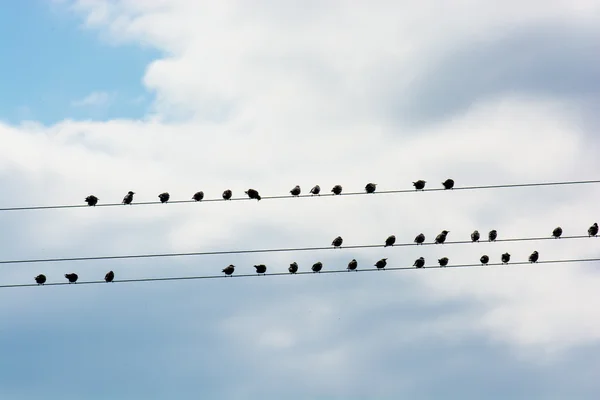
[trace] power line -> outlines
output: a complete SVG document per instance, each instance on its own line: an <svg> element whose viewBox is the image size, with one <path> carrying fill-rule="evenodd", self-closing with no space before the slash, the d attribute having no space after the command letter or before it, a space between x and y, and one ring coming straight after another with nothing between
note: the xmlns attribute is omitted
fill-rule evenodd
<svg viewBox="0 0 600 400"><path fill-rule="evenodd" d="M452 189L434 188L421 190L409 189L378 191L373 193L359 192L348 192L337 195L330 193L324 193L320 195L303 194L298 196L287 195L265 196L260 197L263 200L276 199L287 199L296 197L303 198L310 198L365 195L376 195L405 193L424 192L451 191L514 188L552 186L577 185L586 184L599 184L600 180L587 180L583 181L566 181L552 182L492 185L469 186L457 187ZM37 210L80 208L91 208L86 204L72 204L70 205L28 206L0 208L0 211L14 211ZM236 197L226 201L222 198L217 198L203 199L197 203L214 202L224 202L231 201L254 200L247 197ZM164 204L159 201L153 201L149 202L134 202L129 205L149 205ZM196 203L196 200L175 200L167 202L171 204ZM104 204L98 204L93 207L106 207L123 206L123 203L108 203Z"/></svg>
<svg viewBox="0 0 600 400"><path fill-rule="evenodd" d="M213 251L199 252L165 253L124 255L100 256L72 257L37 259L5 260L0 260L0 264L15 264L36 263L59 262L93 261L98 260L132 259L149 258L183 257L190 256L225 255L260 253L291 252L309 251L332 250L350 249L383 248L384 244L372 244L370 245L356 245L342 246L336 249L332 246L322 247L308 247L286 248L236 250ZM552 237L537 237L496 239L495 242L512 242L529 241L558 240L562 241L572 239L578 239L589 238L589 235L577 235L575 236L563 236L559 239ZM388 247L428 246L436 244L431 242L420 244L410 243L399 243ZM443 244L439 244L439 246L474 243L470 241L448 241ZM492 242L482 241L481 243L494 243Z"/></svg>
<svg viewBox="0 0 600 400"><path fill-rule="evenodd" d="M515 262L507 264L497 263L489 263L484 266L480 264L464 264L450 265L443 267L438 265L426 266L422 268L408 267L387 267L381 270L376 268L358 269L351 271L345 269L341 270L322 270L317 273L310 271L300 271L294 274L287 272L281 272L261 274L241 274L228 276L222 275L189 276L177 277L139 278L133 279L115 280L111 283L123 283L144 282L167 281L214 279L243 278L265 276L302 275L315 274L313 275L343 273L385 271L400 271L426 269L441 269L464 268L471 268L478 267L482 268L498 266L506 267L524 265L547 264L559 264L583 262L599 262L600 258L589 258L585 259L547 260L539 261L535 263L525 262ZM0 285L0 289L5 288L30 287L37 286L56 286L71 285L67 282L56 282L54 283L47 283L43 285L39 285L35 283L27 284L8 284ZM108 284L101 279L96 281L82 281L72 285L102 284Z"/></svg>

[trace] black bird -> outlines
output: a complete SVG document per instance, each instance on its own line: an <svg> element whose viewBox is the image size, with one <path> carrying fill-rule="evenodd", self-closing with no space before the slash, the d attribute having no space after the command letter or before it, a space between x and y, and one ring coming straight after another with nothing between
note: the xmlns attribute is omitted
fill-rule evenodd
<svg viewBox="0 0 600 400"><path fill-rule="evenodd" d="M452 179L448 179L442 183L444 187L444 189L448 190L449 189L453 189L454 185L454 180Z"/></svg>
<svg viewBox="0 0 600 400"><path fill-rule="evenodd" d="M314 195L320 195L320 191L321 189L319 185L315 185L310 191L311 194Z"/></svg>
<svg viewBox="0 0 600 400"><path fill-rule="evenodd" d="M553 236L556 238L560 238L561 234L562 236L563 231L561 227L556 227L553 231Z"/></svg>
<svg viewBox="0 0 600 400"><path fill-rule="evenodd" d="M298 270L298 264L296 262L292 262L289 267L288 270L291 274L295 274Z"/></svg>
<svg viewBox="0 0 600 400"><path fill-rule="evenodd" d="M230 200L232 196L232 191L228 189L223 192L222 196L224 200Z"/></svg>
<svg viewBox="0 0 600 400"><path fill-rule="evenodd" d="M93 195L90 195L86 197L85 200L87 202L88 206L96 206L96 203L97 205L99 199L97 197Z"/></svg>
<svg viewBox="0 0 600 400"><path fill-rule="evenodd" d="M235 267L234 265L230 265L228 266L221 271L230 277L233 273L235 269Z"/></svg>
<svg viewBox="0 0 600 400"><path fill-rule="evenodd" d="M254 265L254 266L256 270L257 274L263 274L263 276L266 272L266 268L267 269L266 265L262 264L258 265Z"/></svg>
<svg viewBox="0 0 600 400"><path fill-rule="evenodd" d="M313 264L312 268L311 268L314 273L319 272L320 272L323 266L324 265L320 262L316 262L318 263Z"/></svg>
<svg viewBox="0 0 600 400"><path fill-rule="evenodd" d="M301 189L299 185L296 185L291 191L290 189L290 194L293 196L299 196L301 193Z"/></svg>
<svg viewBox="0 0 600 400"><path fill-rule="evenodd" d="M261 197L258 191L254 189L247 189L249 190L245 191L245 195L246 193L250 199L255 199L258 201L262 200L261 199Z"/></svg>
<svg viewBox="0 0 600 400"><path fill-rule="evenodd" d="M41 274L35 277L36 284L37 283L39 285L43 285L46 281L46 276L43 274Z"/></svg>
<svg viewBox="0 0 600 400"><path fill-rule="evenodd" d="M106 272L105 278L104 278L107 283L113 281L115 276L113 271L112 270L107 273Z"/></svg>
<svg viewBox="0 0 600 400"><path fill-rule="evenodd" d="M503 255L502 253L501 259L503 264L507 264L510 260L510 254L508 253L504 253Z"/></svg>
<svg viewBox="0 0 600 400"><path fill-rule="evenodd" d="M192 199L198 202L199 201L201 201L204 197L204 195L203 191L198 191L200 192L196 192L193 196Z"/></svg>
<svg viewBox="0 0 600 400"><path fill-rule="evenodd" d="M366 194L367 193L373 193L377 190L376 189L377 184L373 183L368 183L365 187Z"/></svg>
<svg viewBox="0 0 600 400"><path fill-rule="evenodd" d="M78 279L78 275L75 273L69 273L71 274L67 274L63 275L68 279L69 283L76 283L76 282Z"/></svg>
<svg viewBox="0 0 600 400"><path fill-rule="evenodd" d="M538 261L539 255L538 251L534 251L529 257L529 261L532 263L536 263Z"/></svg>
<svg viewBox="0 0 600 400"><path fill-rule="evenodd" d="M484 255L480 258L480 262L483 264L481 265L487 265L489 261L489 256L485 255Z"/></svg>
<svg viewBox="0 0 600 400"><path fill-rule="evenodd" d="M437 244L442 244L445 242L447 235L450 232L446 230L444 230L436 237L435 242Z"/></svg>
<svg viewBox="0 0 600 400"><path fill-rule="evenodd" d="M387 264L387 258L382 258L373 265L377 267L377 269L384 269Z"/></svg>
<svg viewBox="0 0 600 400"><path fill-rule="evenodd" d="M417 180L419 181L413 182L413 186L414 186L416 190L424 190L424 189L426 182L427 181L421 180Z"/></svg>
<svg viewBox="0 0 600 400"><path fill-rule="evenodd" d="M422 244L425 240L425 235L422 233L421 233L415 237L414 242L418 244L416 245Z"/></svg>
<svg viewBox="0 0 600 400"><path fill-rule="evenodd" d="M127 195L123 198L122 204L127 204L125 205L131 204L133 200L133 195L136 193L132 191L129 191Z"/></svg>
<svg viewBox="0 0 600 400"><path fill-rule="evenodd" d="M357 261L354 259L352 259L348 264L347 269L348 271L352 270L356 270L356 269L358 265Z"/></svg>
<svg viewBox="0 0 600 400"><path fill-rule="evenodd" d="M336 185L332 188L331 192L332 192L336 195L340 195L342 192L342 186L340 185Z"/></svg>
<svg viewBox="0 0 600 400"><path fill-rule="evenodd" d="M165 192L158 195L158 196L161 202L161 203L165 203L169 201L170 197L169 193Z"/></svg>
<svg viewBox="0 0 600 400"><path fill-rule="evenodd" d="M337 236L332 242L332 246L333 244L334 248L338 248L342 245L343 241L343 240L341 236Z"/></svg>
<svg viewBox="0 0 600 400"><path fill-rule="evenodd" d="M472 242L478 242L480 238L480 234L477 229L471 234L471 238Z"/></svg>
<svg viewBox="0 0 600 400"><path fill-rule="evenodd" d="M497 231L495 230L491 230L488 235L488 238L491 243L497 239Z"/></svg>
<svg viewBox="0 0 600 400"><path fill-rule="evenodd" d="M589 237L593 237L592 236L596 237L598 233L599 230L598 225L599 224L595 223L588 229L588 233Z"/></svg>
<svg viewBox="0 0 600 400"><path fill-rule="evenodd" d="M449 261L450 260L446 257L444 257L438 260L439 265L443 267L447 266L447 265Z"/></svg>
<svg viewBox="0 0 600 400"><path fill-rule="evenodd" d="M385 242L385 246L383 247L392 246L395 244L396 240L396 239L395 235L392 235L388 237Z"/></svg>
<svg viewBox="0 0 600 400"><path fill-rule="evenodd" d="M423 257L421 257L416 260L415 261L413 265L414 266L417 268L423 268L425 263L425 261Z"/></svg>

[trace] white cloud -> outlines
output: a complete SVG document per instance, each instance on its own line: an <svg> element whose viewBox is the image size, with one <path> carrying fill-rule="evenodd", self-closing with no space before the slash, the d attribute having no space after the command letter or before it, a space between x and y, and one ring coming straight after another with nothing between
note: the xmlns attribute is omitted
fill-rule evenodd
<svg viewBox="0 0 600 400"><path fill-rule="evenodd" d="M91 107L104 106L110 103L111 97L109 93L101 91L94 91L83 98L73 101L71 105L78 107Z"/></svg>

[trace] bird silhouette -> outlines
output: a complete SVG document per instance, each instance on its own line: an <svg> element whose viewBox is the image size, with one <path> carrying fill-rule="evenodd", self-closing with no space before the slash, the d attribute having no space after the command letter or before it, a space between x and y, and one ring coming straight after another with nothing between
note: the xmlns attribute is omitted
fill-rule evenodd
<svg viewBox="0 0 600 400"><path fill-rule="evenodd" d="M94 195L90 195L86 197L85 200L89 207L90 206L96 206L96 203L97 205L99 199L95 196Z"/></svg>
<svg viewBox="0 0 600 400"><path fill-rule="evenodd" d="M158 195L158 196L162 204L163 203L167 203L169 201L170 197L169 193L165 192Z"/></svg>
<svg viewBox="0 0 600 400"><path fill-rule="evenodd" d="M474 242L478 242L480 238L480 234L477 229L471 235L471 241Z"/></svg>
<svg viewBox="0 0 600 400"><path fill-rule="evenodd" d="M453 189L454 185L454 180L452 179L448 179L442 183L444 187L445 190L452 189Z"/></svg>
<svg viewBox="0 0 600 400"><path fill-rule="evenodd" d="M301 189L299 185L296 185L291 191L290 189L290 194L293 196L299 196L301 193Z"/></svg>
<svg viewBox="0 0 600 400"><path fill-rule="evenodd" d="M414 186L416 190L424 190L424 189L426 182L427 181L421 180L417 180L419 181L413 182L413 186Z"/></svg>
<svg viewBox="0 0 600 400"><path fill-rule="evenodd" d="M230 276L232 275L235 269L235 266L230 264L230 265L223 269L222 272L226 274L224 275Z"/></svg>
<svg viewBox="0 0 600 400"><path fill-rule="evenodd" d="M347 269L348 271L355 270L357 270L356 269L358 265L357 261L354 259L352 259L348 264Z"/></svg>
<svg viewBox="0 0 600 400"><path fill-rule="evenodd" d="M292 262L289 267L288 270L291 274L295 274L298 270L298 264L296 262Z"/></svg>
<svg viewBox="0 0 600 400"><path fill-rule="evenodd" d="M267 269L266 265L262 264L258 265L254 265L254 266L256 270L257 274L265 274Z"/></svg>
<svg viewBox="0 0 600 400"><path fill-rule="evenodd" d="M201 201L204 197L204 192L202 191L198 191L193 195L192 199L196 201L196 202Z"/></svg>
<svg viewBox="0 0 600 400"><path fill-rule="evenodd" d="M368 183L365 187L366 194L367 193L373 193L377 190L376 189L377 184L373 183Z"/></svg>
<svg viewBox="0 0 600 400"><path fill-rule="evenodd" d="M556 238L560 238L561 234L562 236L563 231L561 227L556 227L553 231L552 235Z"/></svg>
<svg viewBox="0 0 600 400"><path fill-rule="evenodd" d="M508 253L504 253L503 255L502 253L501 259L503 264L507 264L510 260L510 254Z"/></svg>
<svg viewBox="0 0 600 400"><path fill-rule="evenodd" d="M438 244L442 244L445 242L447 235L450 232L446 230L443 230L440 234L436 236L435 243Z"/></svg>
<svg viewBox="0 0 600 400"><path fill-rule="evenodd" d="M396 239L395 235L391 235L386 239L384 247L391 246L395 245Z"/></svg>
<svg viewBox="0 0 600 400"><path fill-rule="evenodd" d="M387 264L387 258L382 258L374 264L379 270L384 269Z"/></svg>
<svg viewBox="0 0 600 400"><path fill-rule="evenodd" d="M332 246L333 244L334 248L338 248L342 246L343 240L341 236L337 236L332 242Z"/></svg>
<svg viewBox="0 0 600 400"><path fill-rule="evenodd" d="M331 192L335 194L333 195L340 195L342 192L342 186L340 185L336 185L332 188Z"/></svg>
<svg viewBox="0 0 600 400"><path fill-rule="evenodd" d="M599 229L598 225L599 224L595 223L588 229L588 233L589 237L596 237L598 233Z"/></svg>
<svg viewBox="0 0 600 400"><path fill-rule="evenodd" d="M413 265L414 266L417 268L423 268L425 263L425 261L423 257L419 257L421 258L416 259Z"/></svg>
<svg viewBox="0 0 600 400"><path fill-rule="evenodd" d="M262 200L261 199L261 197L258 191L254 189L247 189L249 190L245 191L245 195L246 193L250 199L255 199L258 201Z"/></svg>
<svg viewBox="0 0 600 400"><path fill-rule="evenodd" d="M106 272L105 278L104 278L107 283L113 281L115 276L114 272L112 270L107 273Z"/></svg>
<svg viewBox="0 0 600 400"><path fill-rule="evenodd" d="M311 195L320 195L320 191L321 189L319 185L315 185L310 191Z"/></svg>
<svg viewBox="0 0 600 400"><path fill-rule="evenodd" d="M488 235L488 238L491 243L497 239L497 231L495 230L491 230Z"/></svg>
<svg viewBox="0 0 600 400"><path fill-rule="evenodd" d="M68 279L69 283L76 283L76 282L78 279L78 275L75 273L71 273L63 275Z"/></svg>
<svg viewBox="0 0 600 400"><path fill-rule="evenodd" d="M440 266L444 267L448 265L449 259L446 257L444 257L440 259L439 258L438 262Z"/></svg>
<svg viewBox="0 0 600 400"><path fill-rule="evenodd" d="M125 196L123 199L122 204L126 204L127 205L131 204L133 200L133 195L136 193L132 191L129 191Z"/></svg>
<svg viewBox="0 0 600 400"><path fill-rule="evenodd" d="M489 256L485 255L484 255L480 258L480 262L483 264L481 265L487 265L489 261Z"/></svg>
<svg viewBox="0 0 600 400"><path fill-rule="evenodd" d="M415 237L414 242L415 243L418 245L423 243L425 240L425 235L422 233L421 233Z"/></svg>
<svg viewBox="0 0 600 400"><path fill-rule="evenodd" d="M46 281L46 276L43 274L39 274L39 275L35 277L35 280L38 285L43 285Z"/></svg>
<svg viewBox="0 0 600 400"><path fill-rule="evenodd" d="M222 196L224 200L230 200L232 197L232 191L228 189L223 192Z"/></svg>
<svg viewBox="0 0 600 400"><path fill-rule="evenodd" d="M311 268L314 273L319 272L319 274L321 270L323 266L324 265L320 262L318 262L314 264L313 265Z"/></svg>
<svg viewBox="0 0 600 400"><path fill-rule="evenodd" d="M534 251L529 257L529 261L532 263L536 263L538 261L539 255L538 251Z"/></svg>

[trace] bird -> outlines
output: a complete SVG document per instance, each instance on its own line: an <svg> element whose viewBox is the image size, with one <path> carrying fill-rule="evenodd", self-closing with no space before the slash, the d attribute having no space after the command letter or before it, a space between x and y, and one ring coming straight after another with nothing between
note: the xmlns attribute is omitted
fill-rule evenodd
<svg viewBox="0 0 600 400"><path fill-rule="evenodd" d="M196 202L201 201L204 197L204 192L202 191L198 191L193 195L192 199L196 201Z"/></svg>
<svg viewBox="0 0 600 400"><path fill-rule="evenodd" d="M223 192L222 196L224 200L230 200L232 196L232 191L228 189Z"/></svg>
<svg viewBox="0 0 600 400"><path fill-rule="evenodd" d="M392 246L395 244L396 240L396 239L395 235L392 235L388 237L385 242L385 246L383 247Z"/></svg>
<svg viewBox="0 0 600 400"><path fill-rule="evenodd" d="M450 260L446 257L442 257L444 258L438 259L438 261L439 265L443 267L447 266L449 261Z"/></svg>
<svg viewBox="0 0 600 400"><path fill-rule="evenodd" d="M258 265L254 265L254 266L256 270L257 274L263 274L263 276L266 272L266 268L267 269L266 265L262 264Z"/></svg>
<svg viewBox="0 0 600 400"><path fill-rule="evenodd" d="M235 269L235 266L231 264L230 265L223 269L222 272L229 276L231 276L233 273Z"/></svg>
<svg viewBox="0 0 600 400"><path fill-rule="evenodd" d="M341 236L337 236L332 242L332 246L333 244L334 248L338 248L342 245L343 241L343 238Z"/></svg>
<svg viewBox="0 0 600 400"><path fill-rule="evenodd" d="M104 278L107 283L113 281L115 276L113 271L112 270L107 273L106 272L105 278Z"/></svg>
<svg viewBox="0 0 600 400"><path fill-rule="evenodd" d="M417 268L423 268L425 263L425 261L423 257L419 257L421 258L416 259L413 265L414 266Z"/></svg>
<svg viewBox="0 0 600 400"><path fill-rule="evenodd" d="M503 264L507 264L510 260L510 254L508 253L504 253L503 255L502 253L501 259Z"/></svg>
<svg viewBox="0 0 600 400"><path fill-rule="evenodd" d="M131 204L133 200L133 195L136 193L132 191L129 191L125 197L123 199L122 204L126 204L127 205Z"/></svg>
<svg viewBox="0 0 600 400"><path fill-rule="evenodd" d="M71 273L63 275L68 279L69 283L76 283L76 282L78 279L78 275L75 273Z"/></svg>
<svg viewBox="0 0 600 400"><path fill-rule="evenodd" d="M162 204L163 203L167 203L169 201L170 197L169 193L165 192L158 195L158 196Z"/></svg>
<svg viewBox="0 0 600 400"><path fill-rule="evenodd" d="M437 244L442 244L445 242L447 235L450 232L446 230L444 230L436 237L435 242Z"/></svg>
<svg viewBox="0 0 600 400"><path fill-rule="evenodd" d="M314 273L319 272L320 272L323 266L322 262L318 262L314 264L313 264L312 268L311 268Z"/></svg>
<svg viewBox="0 0 600 400"><path fill-rule="evenodd" d="M539 255L538 251L534 251L529 257L529 261L532 263L536 263L538 261Z"/></svg>
<svg viewBox="0 0 600 400"><path fill-rule="evenodd" d="M93 195L90 195L86 197L85 200L87 202L88 206L96 206L96 203L97 205L99 199L97 197Z"/></svg>
<svg viewBox="0 0 600 400"><path fill-rule="evenodd" d="M292 262L289 267L288 270L291 274L295 274L298 270L298 264L296 262Z"/></svg>
<svg viewBox="0 0 600 400"><path fill-rule="evenodd" d="M38 285L43 285L46 281L46 276L43 274L39 274L39 275L35 277L35 280Z"/></svg>
<svg viewBox="0 0 600 400"><path fill-rule="evenodd" d="M336 185L332 188L331 192L335 193L333 194L336 195L340 195L342 192L342 186L340 185Z"/></svg>
<svg viewBox="0 0 600 400"><path fill-rule="evenodd" d="M413 182L413 186L414 186L416 190L424 190L424 189L426 182L427 181L421 180L417 180L419 181Z"/></svg>
<svg viewBox="0 0 600 400"><path fill-rule="evenodd" d="M320 195L320 191L321 189L319 185L315 185L310 191L311 195Z"/></svg>
<svg viewBox="0 0 600 400"><path fill-rule="evenodd" d="M454 180L452 179L448 179L442 183L444 187L445 190L452 189L453 189L454 185Z"/></svg>
<svg viewBox="0 0 600 400"><path fill-rule="evenodd" d="M425 235L422 233L421 233L415 237L414 242L418 244L416 245L422 244L425 240Z"/></svg>
<svg viewBox="0 0 600 400"><path fill-rule="evenodd" d="M290 189L290 194L293 196L299 196L301 193L301 189L299 185L296 185L291 191Z"/></svg>
<svg viewBox="0 0 600 400"><path fill-rule="evenodd" d="M480 238L480 234L477 229L471 234L471 238L472 242L478 242Z"/></svg>
<svg viewBox="0 0 600 400"><path fill-rule="evenodd" d="M481 255L480 261L482 264L483 265L487 265L489 261L489 256L485 255L483 255L482 257Z"/></svg>
<svg viewBox="0 0 600 400"><path fill-rule="evenodd" d="M588 229L588 233L589 237L593 237L592 236L596 237L598 233L599 230L598 225L599 224L595 223Z"/></svg>
<svg viewBox="0 0 600 400"><path fill-rule="evenodd" d="M254 189L251 188L244 192L247 194L250 199L255 199L258 201L262 200L261 199L261 197L258 191Z"/></svg>
<svg viewBox="0 0 600 400"><path fill-rule="evenodd" d="M358 265L357 261L354 259L352 259L348 264L347 269L348 271L352 270L356 270L356 269Z"/></svg>
<svg viewBox="0 0 600 400"><path fill-rule="evenodd" d="M374 193L376 189L377 184L373 183L368 183L365 187L366 194L367 193Z"/></svg>
<svg viewBox="0 0 600 400"><path fill-rule="evenodd" d="M497 236L497 231L495 230L491 230L488 235L488 238L490 242L492 242L496 240Z"/></svg>
<svg viewBox="0 0 600 400"><path fill-rule="evenodd" d="M382 258L373 265L377 267L377 269L384 269L387 264L387 258Z"/></svg>
<svg viewBox="0 0 600 400"><path fill-rule="evenodd" d="M563 231L561 227L556 227L553 231L552 235L556 238L560 238L561 234L562 236Z"/></svg>

